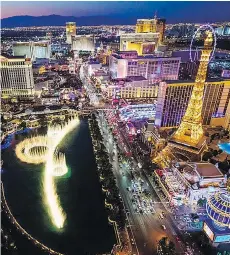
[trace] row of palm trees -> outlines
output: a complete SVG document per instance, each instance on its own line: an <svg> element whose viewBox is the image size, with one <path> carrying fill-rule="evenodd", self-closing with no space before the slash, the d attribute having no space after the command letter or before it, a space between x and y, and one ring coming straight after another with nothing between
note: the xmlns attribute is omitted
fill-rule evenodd
<svg viewBox="0 0 230 255"><path fill-rule="evenodd" d="M113 174L112 167L109 161L109 157L105 147L103 143L103 139L94 113L89 120L89 125L91 133L96 161L101 184L103 190L105 194L105 204L107 208L109 216L109 222L117 224L120 229L124 229L125 225L125 216L124 209L120 194L119 195L119 190L116 184L116 180Z"/></svg>

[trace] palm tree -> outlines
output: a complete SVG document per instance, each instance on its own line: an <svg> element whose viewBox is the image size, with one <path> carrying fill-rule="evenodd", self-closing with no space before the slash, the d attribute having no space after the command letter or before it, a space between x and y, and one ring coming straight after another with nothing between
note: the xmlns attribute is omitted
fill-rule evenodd
<svg viewBox="0 0 230 255"><path fill-rule="evenodd" d="M201 207L203 207L204 206L206 202L206 198L201 199L203 198L201 198L197 201L197 205Z"/></svg>
<svg viewBox="0 0 230 255"><path fill-rule="evenodd" d="M173 255L176 254L175 251L175 245L172 241L167 238L169 237L163 237L163 238L159 240L158 244L160 248L161 252L161 254L159 251L159 254L169 255Z"/></svg>

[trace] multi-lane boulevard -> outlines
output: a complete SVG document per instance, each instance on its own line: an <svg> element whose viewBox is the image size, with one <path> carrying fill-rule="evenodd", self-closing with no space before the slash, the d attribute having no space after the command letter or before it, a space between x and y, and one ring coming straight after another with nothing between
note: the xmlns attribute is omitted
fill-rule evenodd
<svg viewBox="0 0 230 255"><path fill-rule="evenodd" d="M98 113L98 121L102 134L105 145L108 151L110 160L113 166L114 174L116 178L118 187L120 191L124 204L128 222L127 222L129 237L132 244L132 254L148 255L156 254L159 240L163 237L167 237L174 242L177 254L193 254L193 251L187 249L187 245L191 246L192 240L188 243L184 242L183 235L177 227L172 214L168 212L167 208L165 205L166 201L161 200L153 187L147 175L139 167L134 158L128 170L126 167L120 165L118 158L118 147L126 153L129 147L123 136L122 131L120 134L118 127L116 136L120 136L116 145L107 120L105 116L105 112L103 110ZM140 198L133 196L132 191L127 190L132 186L132 181L139 182L141 179L148 187L148 191L151 195L152 203L152 212L147 213L142 211L140 207L138 211L137 209L138 199L142 200L143 193L139 194ZM100 101L97 95L87 79L83 79L83 83L90 97L90 101L93 106ZM200 251L196 249L196 254L199 255Z"/></svg>
<svg viewBox="0 0 230 255"><path fill-rule="evenodd" d="M120 190L122 198L124 202L129 222L128 221L128 226L130 229L131 237L130 237L133 244L133 254L137 253L145 255L152 254L156 251L158 242L162 237L166 236L175 243L177 252L180 254L185 254L185 250L186 248L182 242L178 242L179 238L179 232L174 223L170 217L163 204L159 199L155 191L151 186L146 176L140 173L140 169L135 166L130 166L128 170L127 167L121 167L119 163L117 149L109 129L103 113L98 114L98 118L103 137L110 156L111 161L113 165L114 173L116 177L118 186ZM141 178L146 184L147 182L148 190L151 194L151 198L153 203L152 212L137 211L132 190L128 190L132 185L132 180L136 182L140 181ZM138 197L143 198L144 195L141 191ZM164 217L162 214L163 211ZM132 236L133 233L134 239Z"/></svg>

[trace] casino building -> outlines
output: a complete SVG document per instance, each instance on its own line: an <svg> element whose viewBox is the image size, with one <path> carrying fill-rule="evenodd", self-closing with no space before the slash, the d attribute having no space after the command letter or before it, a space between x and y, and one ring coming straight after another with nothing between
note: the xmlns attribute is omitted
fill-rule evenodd
<svg viewBox="0 0 230 255"><path fill-rule="evenodd" d="M136 29L136 33L156 33L156 32L160 34L160 39L161 43L164 39L165 27L166 20L165 19L161 19L157 18L156 13L153 19L139 19L137 20Z"/></svg>
<svg viewBox="0 0 230 255"><path fill-rule="evenodd" d="M74 22L67 22L66 25L66 42L69 44L73 43L72 42L72 36L75 36L76 34L76 23Z"/></svg>
<svg viewBox="0 0 230 255"><path fill-rule="evenodd" d="M0 71L1 93L1 98L6 100L15 98L16 99L29 100L33 100L35 91L34 88L34 84L32 67L32 63L30 59L23 57L4 56L0 56Z"/></svg>
<svg viewBox="0 0 230 255"><path fill-rule="evenodd" d="M180 57L173 57L175 58L167 57L155 57L150 55L142 56L138 55L137 51L120 51L115 54L111 54L109 58L109 69L112 79L121 78L125 78L128 76L142 76L148 79L153 81L170 80L178 80L178 75L180 63Z"/></svg>
<svg viewBox="0 0 230 255"><path fill-rule="evenodd" d="M95 46L94 37L90 35L76 35L71 37L72 39L72 50L75 51L81 51L94 52L95 48Z"/></svg>
<svg viewBox="0 0 230 255"><path fill-rule="evenodd" d="M194 85L194 81L162 81L159 85L156 114L156 120L155 124L159 127L175 127L179 126L187 108L192 92ZM224 120L225 116L230 110L230 79L210 79L205 82L205 88L203 100L202 117L203 121L203 125L221 125L225 127Z"/></svg>
<svg viewBox="0 0 230 255"><path fill-rule="evenodd" d="M135 50L137 51L139 55L153 54L156 50L157 51L159 43L160 33L128 33L124 34L121 34L120 37L120 50L123 51L130 51Z"/></svg>
<svg viewBox="0 0 230 255"><path fill-rule="evenodd" d="M29 41L31 42L17 42L13 43L13 55L16 56L23 56L25 55L28 59L29 57L32 61L36 61L36 58L49 59L50 59L51 55L51 45L50 41L41 41L35 42Z"/></svg>
<svg viewBox="0 0 230 255"><path fill-rule="evenodd" d="M218 246L219 243L229 243L230 246L230 180L228 180L227 191L221 191L214 194L209 198L206 205L206 209L208 216L208 218L204 221L203 230L205 234L206 234L210 241L214 246Z"/></svg>
<svg viewBox="0 0 230 255"><path fill-rule="evenodd" d="M120 37L120 50L123 51L129 51L134 50L138 52L138 55L155 54L158 50L159 46L161 46L164 39L165 28L165 24L166 20L164 19L158 19L155 14L154 19L139 19L137 20L136 29L135 33L129 33L121 34Z"/></svg>
<svg viewBox="0 0 230 255"><path fill-rule="evenodd" d="M134 98L140 99L138 98L156 98L157 96L158 87L157 84L151 84L147 79L142 76L128 76L124 79L114 79L111 83L113 84L106 84L106 86L101 89L106 92L107 97L111 99L118 99L123 98L127 99Z"/></svg>
<svg viewBox="0 0 230 255"><path fill-rule="evenodd" d="M207 199L211 196L217 192L225 191L226 187L227 177L223 175L219 169L214 165L210 163L203 162L195 163L191 162L187 163L183 162L180 162L170 168L155 171L155 175L166 197L167 197L171 204L176 206L184 204L196 206L199 199Z"/></svg>

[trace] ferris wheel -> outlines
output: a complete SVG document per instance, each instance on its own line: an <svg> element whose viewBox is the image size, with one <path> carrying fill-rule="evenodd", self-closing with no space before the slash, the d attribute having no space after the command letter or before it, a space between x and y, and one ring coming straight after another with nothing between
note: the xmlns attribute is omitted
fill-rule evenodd
<svg viewBox="0 0 230 255"><path fill-rule="evenodd" d="M195 40L198 33L199 32L205 30L210 30L212 33L214 40L213 48L212 51L209 61L209 63L212 59L213 58L216 47L216 34L213 28L210 24L206 24L201 26L200 26L196 31L193 36L190 44L189 57L191 62L195 62L195 58L192 55L193 48L193 44ZM197 47L196 50L195 54L197 57Z"/></svg>

